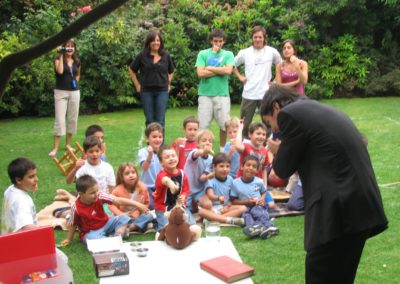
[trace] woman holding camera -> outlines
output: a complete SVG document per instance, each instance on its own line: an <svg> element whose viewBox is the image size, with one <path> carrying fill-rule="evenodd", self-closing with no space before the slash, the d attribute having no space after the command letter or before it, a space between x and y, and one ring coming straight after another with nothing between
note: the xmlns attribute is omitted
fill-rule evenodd
<svg viewBox="0 0 400 284"><path fill-rule="evenodd" d="M55 70L56 83L54 91L55 111L54 138L54 142L53 149L47 154L51 157L56 157L60 142L60 137L66 135L66 148L70 146L72 135L76 133L77 129L77 124L79 112L80 94L78 87L78 82L80 78L80 74L81 66L80 61L77 56L77 51L76 44L73 39L70 39L57 49L58 55L54 62Z"/></svg>
<svg viewBox="0 0 400 284"><path fill-rule="evenodd" d="M146 37L143 49L135 58L128 68L130 76L134 84L136 91L140 93L140 97L143 105L146 122L146 126L153 122L158 122L165 128L165 115L168 105L169 97L169 93L173 76L174 66L171 57L164 49L164 44L162 36L158 30L151 30Z"/></svg>

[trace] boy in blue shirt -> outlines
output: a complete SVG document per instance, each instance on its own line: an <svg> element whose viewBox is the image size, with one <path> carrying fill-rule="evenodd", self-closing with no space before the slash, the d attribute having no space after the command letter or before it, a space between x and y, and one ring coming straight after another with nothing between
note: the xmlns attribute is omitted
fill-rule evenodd
<svg viewBox="0 0 400 284"><path fill-rule="evenodd" d="M238 218L248 209L243 205L233 205L228 201L233 184L233 178L229 175L230 167L230 160L226 153L218 153L212 160L215 177L206 182L205 189L206 194L212 203L212 209L199 208L199 215L204 218L210 221L217 221L217 222L235 225L242 227L244 224L243 218Z"/></svg>
<svg viewBox="0 0 400 284"><path fill-rule="evenodd" d="M230 140L225 144L224 151L227 154L231 161L230 166L230 176L235 179L240 166L240 157L239 153L236 149L236 139L239 128L239 125L240 121L237 117L233 117L231 118L225 122L225 128L228 136Z"/></svg>
<svg viewBox="0 0 400 284"><path fill-rule="evenodd" d="M211 209L212 205L211 202L205 193L205 184L207 180L213 178L212 169L212 156L211 156L214 139L213 133L210 130L204 129L199 131L196 136L197 148L191 151L189 154L184 167L184 171L188 177L190 188L190 194L187 200L187 206L193 213L197 212L197 205L203 208Z"/></svg>
<svg viewBox="0 0 400 284"><path fill-rule="evenodd" d="M237 205L245 205L247 209L242 216L245 221L245 226L242 231L250 238L260 237L262 239L267 239L275 235L279 234L279 229L274 226L269 217L267 206L265 203L266 196L269 194L262 180L256 176L260 163L257 157L253 155L248 155L243 160L241 168L243 173L242 176L234 180L231 195L232 200L233 198L232 204Z"/></svg>
<svg viewBox="0 0 400 284"><path fill-rule="evenodd" d="M157 174L162 170L160 163L157 153L158 153L159 149L163 142L163 128L160 123L154 122L149 124L146 128L145 132L145 136L148 146L140 149L138 153L138 162L141 168L142 172L140 179L146 186L149 194L150 200L149 209L152 210L154 209L154 199L153 194L155 191L155 185Z"/></svg>

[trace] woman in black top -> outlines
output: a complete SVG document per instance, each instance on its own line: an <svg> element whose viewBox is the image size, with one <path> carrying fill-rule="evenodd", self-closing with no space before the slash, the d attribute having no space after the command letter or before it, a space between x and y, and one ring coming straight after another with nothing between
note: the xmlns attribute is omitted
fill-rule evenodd
<svg viewBox="0 0 400 284"><path fill-rule="evenodd" d="M76 133L79 110L80 94L78 87L78 82L80 78L80 73L81 67L80 62L77 56L77 51L76 44L72 38L63 44L57 51L59 54L55 60L54 64L55 68L56 84L54 91L55 109L54 140L53 148L48 155L51 157L56 157L60 142L60 137L66 135L66 148L70 146L72 135Z"/></svg>
<svg viewBox="0 0 400 284"><path fill-rule="evenodd" d="M153 122L158 122L165 128L165 114L167 109L169 97L169 93L173 76L174 67L170 56L164 49L163 38L158 30L153 30L148 33L145 41L143 50L139 53L129 67L129 73L137 92L139 92L143 107L146 120L146 126Z"/></svg>

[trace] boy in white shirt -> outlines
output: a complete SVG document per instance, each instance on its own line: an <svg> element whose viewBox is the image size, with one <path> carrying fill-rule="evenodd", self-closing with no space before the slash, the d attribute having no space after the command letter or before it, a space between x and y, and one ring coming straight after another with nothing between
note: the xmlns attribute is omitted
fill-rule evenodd
<svg viewBox="0 0 400 284"><path fill-rule="evenodd" d="M35 163L27 158L20 157L10 162L8 166L8 174L12 183L5 191L3 203L1 231L3 233L10 233L38 227L37 222L36 209L32 199L28 193L31 192L36 192L38 189L38 177ZM63 252L56 248L56 252L66 264L68 262L68 258Z"/></svg>
<svg viewBox="0 0 400 284"><path fill-rule="evenodd" d="M37 222L35 206L32 199L28 193L31 192L36 192L38 188L38 178L36 172L36 166L34 162L25 158L17 158L10 163L8 167L8 173L12 184L6 190L4 194L4 198L2 220L2 233L9 233L31 228L36 227Z"/></svg>
<svg viewBox="0 0 400 284"><path fill-rule="evenodd" d="M84 152L86 156L86 160L78 160L76 163L74 168L71 172L67 177L67 183L70 184L74 181L74 178L78 179L80 177L84 175L89 175L95 178L99 186L99 191L105 193L111 193L112 189L115 187L116 183L114 171L110 164L100 159L102 153L102 141L97 137L93 135L85 138L83 145Z"/></svg>

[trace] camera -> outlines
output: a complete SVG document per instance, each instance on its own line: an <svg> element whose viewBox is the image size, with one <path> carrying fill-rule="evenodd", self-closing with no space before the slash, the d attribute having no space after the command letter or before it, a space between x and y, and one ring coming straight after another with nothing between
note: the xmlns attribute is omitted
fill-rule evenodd
<svg viewBox="0 0 400 284"><path fill-rule="evenodd" d="M65 47L61 47L57 49L58 54L59 53L62 53L73 52L73 50L74 49Z"/></svg>

